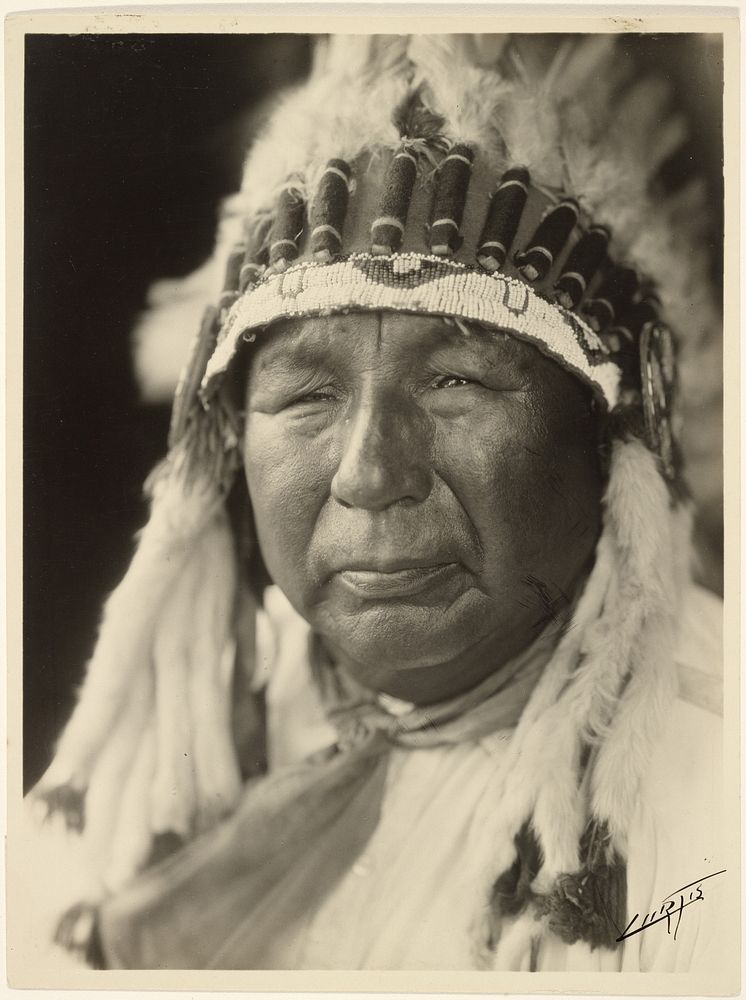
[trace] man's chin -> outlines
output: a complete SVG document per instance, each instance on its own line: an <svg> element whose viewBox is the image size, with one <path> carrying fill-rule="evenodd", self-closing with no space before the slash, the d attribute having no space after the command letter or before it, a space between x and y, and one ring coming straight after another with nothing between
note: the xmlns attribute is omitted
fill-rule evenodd
<svg viewBox="0 0 746 1000"><path fill-rule="evenodd" d="M458 660L466 651L480 640L485 620L484 595L472 588L446 605L425 606L400 600L368 601L351 613L337 608L331 617L327 608L319 629L330 641L337 654L354 668L358 679L372 687L379 687L379 681L397 674L434 668Z"/></svg>

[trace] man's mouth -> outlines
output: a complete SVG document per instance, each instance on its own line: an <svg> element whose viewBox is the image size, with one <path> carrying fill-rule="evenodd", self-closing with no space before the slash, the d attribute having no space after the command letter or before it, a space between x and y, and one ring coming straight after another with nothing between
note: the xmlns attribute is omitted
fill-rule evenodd
<svg viewBox="0 0 746 1000"><path fill-rule="evenodd" d="M414 596L423 591L446 580L457 570L457 563L450 562L431 565L406 566L389 570L365 568L346 569L339 571L337 575L344 585L358 597L370 599L400 598Z"/></svg>

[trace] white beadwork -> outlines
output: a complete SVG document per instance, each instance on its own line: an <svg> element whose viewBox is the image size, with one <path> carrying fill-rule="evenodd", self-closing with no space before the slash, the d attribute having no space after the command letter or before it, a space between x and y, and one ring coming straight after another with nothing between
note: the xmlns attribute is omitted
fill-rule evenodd
<svg viewBox="0 0 746 1000"><path fill-rule="evenodd" d="M379 256L368 253L357 253L328 264L312 261L299 261L280 275L270 275L239 298L226 318L221 341L210 359L202 385L203 394L208 395L217 378L225 371L246 332L267 326L278 319L355 311L385 310L456 317L506 331L532 343L590 385L612 409L618 398L620 371L615 362L600 356L606 353L598 335L576 315L556 304L547 302L522 281L431 255L410 253Z"/></svg>

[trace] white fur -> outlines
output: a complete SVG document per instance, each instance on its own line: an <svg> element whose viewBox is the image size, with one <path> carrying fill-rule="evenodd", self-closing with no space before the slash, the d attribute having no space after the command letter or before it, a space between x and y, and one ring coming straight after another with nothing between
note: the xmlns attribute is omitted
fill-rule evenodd
<svg viewBox="0 0 746 1000"><path fill-rule="evenodd" d="M614 444L605 518L613 534L618 555L617 578L609 601L597 623L587 633L582 664L557 705L557 716L573 718L572 729L584 738L601 742L591 787L605 789L603 808L597 815L612 825L616 844L621 847L624 826L631 818L631 807L642 776L641 763L657 735L656 727L670 687L665 664L670 661L672 629L677 605L669 590L677 586L671 565L672 554L671 517L668 494L651 455L638 441ZM624 732L619 744L630 752L626 763L615 756L613 733ZM536 824L549 843L560 838L558 826ZM636 731L625 730L624 721L630 717L637 721ZM620 687L628 670L633 678L620 696ZM613 783L608 775L621 767ZM636 740L636 751L628 748Z"/></svg>
<svg viewBox="0 0 746 1000"><path fill-rule="evenodd" d="M545 744L545 758L534 777L539 786L532 821L542 849L543 863L534 886L535 891L541 891L543 886L550 887L557 876L564 872L576 870L579 864L579 843L586 821L584 794L578 782L578 764L579 746L576 731L558 725L554 737Z"/></svg>
<svg viewBox="0 0 746 1000"><path fill-rule="evenodd" d="M204 830L233 810L240 794L241 780L231 736L232 685L235 650L233 635L237 580L235 543L225 515L221 515L201 540L198 567L200 582L198 597L190 611L187 653L190 663L188 716L192 737L197 793L197 826Z"/></svg>
<svg viewBox="0 0 746 1000"><path fill-rule="evenodd" d="M123 787L116 825L114 829L109 863L104 873L104 879L107 889L113 893L124 887L147 859L152 841L152 832L150 824L150 788L155 768L155 726L151 708L151 715L134 755L132 767Z"/></svg>
<svg viewBox="0 0 746 1000"><path fill-rule="evenodd" d="M500 971L530 971L530 961L531 953L534 942L540 939L545 929L545 920L536 916L531 907L529 908L508 924L504 926L495 953L493 968Z"/></svg>
<svg viewBox="0 0 746 1000"><path fill-rule="evenodd" d="M146 859L154 833L173 832L187 836L232 808L241 786L230 736L230 697L234 643L231 638L236 586L235 547L222 502L223 475L218 468L191 469L181 444L152 482L153 507L128 573L108 601L99 638L76 709L63 734L56 756L36 790L43 794L65 784L90 793L86 801L86 841L95 864L110 886L121 886Z"/></svg>
<svg viewBox="0 0 746 1000"><path fill-rule="evenodd" d="M163 603L189 555L194 539L223 503L211 477L202 482L195 482L187 491L177 475L167 475L156 484L150 519L142 531L137 549L125 577L107 601L96 647L88 668L79 701L62 735L55 759L42 780L42 787L70 781L77 787L85 789L100 749L110 735L137 671L149 662L153 635Z"/></svg>
<svg viewBox="0 0 746 1000"><path fill-rule="evenodd" d="M672 653L675 635L671 613L650 617L636 645L636 668L623 697L619 702L607 736L601 745L597 761L592 774L592 807L595 815L607 821L613 844L625 857L628 832L639 796L640 783L649 764L652 749L661 732L676 690L676 681Z"/></svg>
<svg viewBox="0 0 746 1000"><path fill-rule="evenodd" d="M146 669L140 670L134 680L127 700L120 713L110 736L101 749L91 776L85 800L86 819L83 840L94 871L102 876L111 863L112 851L120 809L122 794L151 715L154 696L154 675L149 663Z"/></svg>
<svg viewBox="0 0 746 1000"><path fill-rule="evenodd" d="M689 576L689 517L687 509L672 512L661 484L655 484L650 458L639 445L618 446L615 459L638 470L638 474L619 480L612 496L618 535L626 550L626 569L638 575L642 611L636 608L636 617L641 618L633 648L635 668L628 686L608 724L592 776L593 813L607 820L614 845L624 853L627 832L637 798L640 783L645 773L653 745L661 730L676 689L676 680L673 654L681 594ZM638 480L644 497L643 506L637 486Z"/></svg>
<svg viewBox="0 0 746 1000"><path fill-rule="evenodd" d="M176 581L170 599L164 607L153 643L153 661L155 665L156 755L155 773L151 790L151 826L154 833L174 832L185 837L192 834L196 809L195 769L189 684L189 664L191 631L185 627L199 598L202 582L199 561L191 558Z"/></svg>

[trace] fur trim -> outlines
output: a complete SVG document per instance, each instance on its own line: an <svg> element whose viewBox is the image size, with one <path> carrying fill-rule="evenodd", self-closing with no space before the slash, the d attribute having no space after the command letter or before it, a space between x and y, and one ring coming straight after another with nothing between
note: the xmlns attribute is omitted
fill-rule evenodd
<svg viewBox="0 0 746 1000"><path fill-rule="evenodd" d="M193 493L191 504L185 504L183 491L163 482L148 523L142 533L139 545L126 576L107 602L95 652L89 665L80 699L60 742L55 760L43 780L52 784L69 784L78 789L86 787L99 750L108 738L137 671L147 667L151 639L165 598L188 556L190 544L211 515L217 511L223 498L214 495L211 484L198 484Z"/></svg>
<svg viewBox="0 0 746 1000"><path fill-rule="evenodd" d="M123 887L145 862L149 854L151 842L150 810L151 800L149 792L153 779L156 761L155 728L154 712L151 705L150 717L138 745L132 748L133 760L131 768L123 787L121 804L113 834L110 859L104 874L105 885L109 892L115 892Z"/></svg>
<svg viewBox="0 0 746 1000"><path fill-rule="evenodd" d="M201 539L201 557L195 562L195 579L198 585L197 599L192 606L192 631L186 647L190 671L188 697L189 716L196 788L196 826L198 830L208 829L235 808L241 789L240 774L231 736L232 680L236 654L234 614L237 590L236 546L224 514ZM181 628L190 619L181 614Z"/></svg>
<svg viewBox="0 0 746 1000"><path fill-rule="evenodd" d="M597 947L615 949L620 929L626 922L626 869L623 858L608 848L609 831L592 822L585 832L581 846L583 869L578 874L562 874L541 909L547 915L547 929L570 945L580 940L586 941L593 949Z"/></svg>
<svg viewBox="0 0 746 1000"><path fill-rule="evenodd" d="M496 970L531 971L533 949L546 930L546 917L540 916L531 910L527 910L504 927L495 951L492 967Z"/></svg>
<svg viewBox="0 0 746 1000"><path fill-rule="evenodd" d="M152 511L127 574L107 603L98 642L75 710L63 733L55 758L33 793L52 812L63 811L70 825L85 827L94 860L109 886L120 886L148 859L154 835L168 832L186 836L211 824L233 808L240 788L240 777L230 736L233 616L236 587L235 546L223 504L226 490L235 470L236 456L221 459L221 446L211 430L220 410L216 406L177 444L151 481Z"/></svg>

